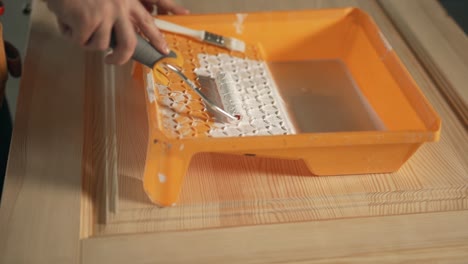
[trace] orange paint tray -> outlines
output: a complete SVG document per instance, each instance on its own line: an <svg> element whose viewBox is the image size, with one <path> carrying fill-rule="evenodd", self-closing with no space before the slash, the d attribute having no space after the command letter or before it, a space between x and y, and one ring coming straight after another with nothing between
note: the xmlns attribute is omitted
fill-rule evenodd
<svg viewBox="0 0 468 264"><path fill-rule="evenodd" d="M161 18L193 29L202 29L222 35L235 37L248 43L246 53L233 52L174 34L165 34L169 46L180 54L178 64L191 79L197 80L197 74L219 74L228 70L233 91L228 91L231 102L246 114L239 124L218 124L209 115L201 99L175 75L159 67L151 70L138 65L135 69L135 76L144 80L149 127L149 137L144 176L144 190L154 203L163 206L170 206L176 202L191 159L195 154L203 152L226 153L286 159L303 160L314 176L394 172L399 169L423 143L438 140L441 126L439 117L428 102L377 26L367 14L356 8L234 14L171 16Z"/></svg>

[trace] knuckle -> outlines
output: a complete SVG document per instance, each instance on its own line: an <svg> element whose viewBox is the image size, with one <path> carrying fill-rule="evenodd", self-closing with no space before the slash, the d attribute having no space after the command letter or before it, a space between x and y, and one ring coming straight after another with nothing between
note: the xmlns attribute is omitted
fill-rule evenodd
<svg viewBox="0 0 468 264"><path fill-rule="evenodd" d="M115 14L119 15L123 15L128 13L129 6L123 5L114 5L114 8L111 8L114 10ZM131 9L131 6L130 7Z"/></svg>
<svg viewBox="0 0 468 264"><path fill-rule="evenodd" d="M77 19L77 20L81 28L94 28L98 24L100 20L99 17L88 14L83 13L79 13Z"/></svg>
<svg viewBox="0 0 468 264"><path fill-rule="evenodd" d="M153 17L151 15L147 14L145 14L142 19L142 22L144 25L149 27L153 25Z"/></svg>

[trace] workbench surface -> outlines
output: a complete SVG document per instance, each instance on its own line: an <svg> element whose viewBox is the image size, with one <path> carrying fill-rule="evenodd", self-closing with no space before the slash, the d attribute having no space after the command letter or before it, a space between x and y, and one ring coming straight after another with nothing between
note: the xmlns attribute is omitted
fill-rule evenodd
<svg viewBox="0 0 468 264"><path fill-rule="evenodd" d="M147 125L142 89L130 76L132 65L114 67L103 65L101 54L83 51L60 36L53 17L42 2L34 2L31 28L0 214L0 263L268 263L405 262L425 262L462 263L468 259L468 148L466 116L466 76L468 61L466 36L445 14L436 1L386 1L344 0L322 1L303 0L237 1L186 0L180 2L194 13L235 12L357 6L369 13L442 119L442 131L440 142L426 144L397 172L389 174L313 177L302 162L225 155L203 154L195 157L185 179L180 200L174 208L158 208L149 202L143 191L141 180L145 156Z"/></svg>

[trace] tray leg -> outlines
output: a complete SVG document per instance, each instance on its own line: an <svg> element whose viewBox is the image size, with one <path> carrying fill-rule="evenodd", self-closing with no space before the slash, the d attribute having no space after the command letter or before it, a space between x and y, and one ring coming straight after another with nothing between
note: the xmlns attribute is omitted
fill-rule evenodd
<svg viewBox="0 0 468 264"><path fill-rule="evenodd" d="M150 145L148 151L145 167L144 177L143 181L144 189L151 201L159 206L173 206L177 202L182 185L183 179L188 169L192 155L192 154L182 151L180 147L174 146L170 144L157 142Z"/></svg>

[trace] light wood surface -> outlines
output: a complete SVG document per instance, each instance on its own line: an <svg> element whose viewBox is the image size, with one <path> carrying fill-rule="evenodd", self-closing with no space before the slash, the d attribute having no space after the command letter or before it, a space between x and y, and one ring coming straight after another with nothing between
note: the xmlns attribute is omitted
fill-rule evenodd
<svg viewBox="0 0 468 264"><path fill-rule="evenodd" d="M464 263L468 257L468 231L463 227L468 221L468 212L459 212L383 217L282 224L223 229L222 233L218 229L187 232L161 233L156 236L144 234L126 236L125 240L117 236L86 239L82 242L83 263L132 263L136 258L141 263L152 263L156 258L158 263L316 263ZM437 232L433 229L437 226Z"/></svg>
<svg viewBox="0 0 468 264"><path fill-rule="evenodd" d="M0 263L223 263L228 262L257 263L266 262L287 263L382 262L395 263L404 261L426 263L431 260L447 263L462 263L467 259L468 229L466 229L468 200L467 133L451 108L382 10L375 2L354 0L312 1L307 0L229 1L193 0L181 2L195 13L227 12L348 6L359 6L372 15L388 40L442 118L443 126L441 142L425 146L396 174L317 178L309 176L303 164L296 162L215 155L203 155L196 157L186 178L178 207L161 209L151 206L142 191L140 179L143 165L146 119L138 85L128 78L131 65L115 69L104 67L98 54L85 53L59 37L53 18L42 3L34 2L30 36L5 187L0 210ZM115 107L115 117L108 110Z"/></svg>
<svg viewBox="0 0 468 264"><path fill-rule="evenodd" d="M440 89L440 91L445 97L453 108L466 128L468 128L468 37L464 32L440 5L437 1L403 1L381 0L380 2L392 20L398 27L401 33L411 46L418 58L422 63Z"/></svg>
<svg viewBox="0 0 468 264"><path fill-rule="evenodd" d="M59 37L54 18L48 13L43 5L35 2L30 37L24 65L24 77L22 78L7 170L0 211L0 263L74 263L79 257L80 205L82 167L83 115L83 95L86 79L84 65L85 53L67 41Z"/></svg>
<svg viewBox="0 0 468 264"><path fill-rule="evenodd" d="M456 119L446 102L412 54L377 4L364 1L328 1L326 7L339 7L353 4L371 13L390 43L409 67L421 88L441 116L444 124L440 142L423 146L398 172L389 174L324 177L312 177L303 162L213 154L203 154L195 157L184 180L180 201L174 208L157 208L146 197L141 182L146 151L147 126L142 83L130 78L131 65L116 70L115 99L117 147L117 176L119 188L117 200L119 205L116 211L112 212L98 205L106 204L104 196L95 195L96 200L94 210L105 216L103 220L95 217L92 210L84 212L93 224L94 233L82 234L87 236L122 234L175 230L184 230L304 221L433 212L467 209L468 168L466 132ZM184 4L198 14L207 10L188 2ZM255 7L241 2L233 10L241 11ZM102 93L97 101L102 101L115 95ZM99 117L106 110L105 106L97 112ZM98 140L90 145L99 145L103 140ZM109 161L107 167L116 165ZM209 6L202 1L200 6ZM226 12L230 9L221 9L220 12ZM103 131L104 135L113 134ZM107 160L98 159L101 163ZM93 65L100 64L97 60Z"/></svg>

